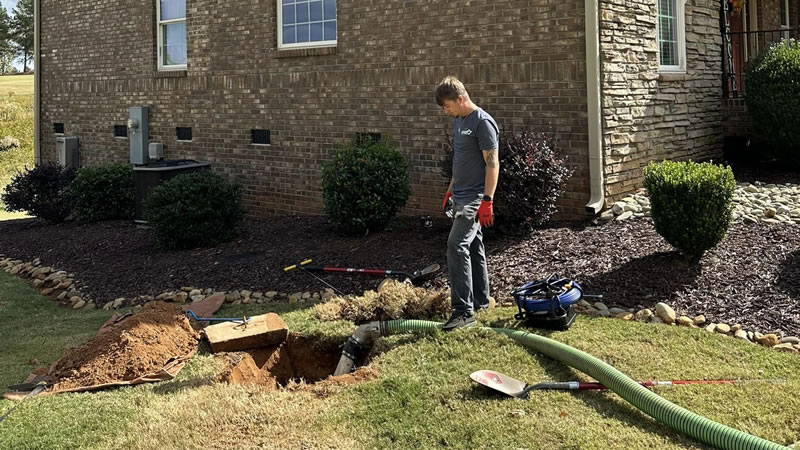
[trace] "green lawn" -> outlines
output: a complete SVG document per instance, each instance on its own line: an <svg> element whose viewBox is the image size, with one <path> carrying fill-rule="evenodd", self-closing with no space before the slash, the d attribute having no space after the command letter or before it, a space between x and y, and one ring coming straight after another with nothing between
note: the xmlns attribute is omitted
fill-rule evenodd
<svg viewBox="0 0 800 450"><path fill-rule="evenodd" d="M2 192L15 173L22 170L27 166L32 167L34 154L33 143L34 139L33 132L34 123L33 118L33 75L9 75L0 77L0 138L10 136L20 141L20 148L0 152L0 192ZM6 220L15 218L24 217L24 214L16 213L8 213L4 210L0 201L0 220Z"/></svg>
<svg viewBox="0 0 800 450"><path fill-rule="evenodd" d="M0 95L4 96L8 93L12 93L20 95L28 95L33 96L34 92L34 75L6 75L4 76L0 76Z"/></svg>
<svg viewBox="0 0 800 450"><path fill-rule="evenodd" d="M530 402L493 395L467 378L474 369L493 369L530 382L582 378L574 370L532 352L489 330L472 329L449 334L402 336L381 339L377 344L385 352L373 361L381 376L358 385L266 392L259 387L219 384L213 381L216 366L208 353L201 351L173 381L91 393L37 397L25 402L0 425L0 448L51 449L82 448L116 449L211 448L382 448L641 449L707 449L655 422L614 394L593 392L537 392ZM551 333L550 337L591 353L633 377L643 379L785 378L787 384L751 384L736 386L689 386L658 389L659 393L674 403L717 421L785 445L800 440L800 358L705 331L581 316L570 331ZM31 368L31 357L46 366L67 348L88 339L110 313L102 311L76 312L59 308L4 272L0 272L0 343L0 385L20 381ZM223 308L218 315L251 315L272 310L279 312L293 330L344 337L355 328L347 322L321 323L312 319L309 304L278 305L243 305ZM512 309L493 310L483 321L494 326L512 326ZM0 400L0 414L13 404Z"/></svg>

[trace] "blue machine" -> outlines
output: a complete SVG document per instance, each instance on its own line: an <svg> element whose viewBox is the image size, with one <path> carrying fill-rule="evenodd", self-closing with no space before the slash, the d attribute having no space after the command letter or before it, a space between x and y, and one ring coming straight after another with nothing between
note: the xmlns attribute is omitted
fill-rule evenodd
<svg viewBox="0 0 800 450"><path fill-rule="evenodd" d="M560 330L566 330L572 325L576 316L572 306L585 296L581 287L577 282L553 274L548 279L532 281L513 291L512 295L519 311L514 317L532 327Z"/></svg>

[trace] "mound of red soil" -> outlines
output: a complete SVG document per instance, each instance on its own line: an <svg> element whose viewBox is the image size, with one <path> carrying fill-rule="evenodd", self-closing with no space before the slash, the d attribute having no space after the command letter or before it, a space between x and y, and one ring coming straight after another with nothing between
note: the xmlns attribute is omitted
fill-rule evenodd
<svg viewBox="0 0 800 450"><path fill-rule="evenodd" d="M58 391L109 383L130 381L160 371L168 361L177 358L185 358L194 353L198 344L198 335L191 326L180 307L162 302L152 302L147 304L137 313L98 335L82 346L70 350L50 367L49 376L57 381L52 389Z"/></svg>

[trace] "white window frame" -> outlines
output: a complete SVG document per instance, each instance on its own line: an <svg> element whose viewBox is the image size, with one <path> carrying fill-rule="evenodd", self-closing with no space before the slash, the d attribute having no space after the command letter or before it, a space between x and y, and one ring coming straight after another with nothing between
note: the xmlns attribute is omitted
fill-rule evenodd
<svg viewBox="0 0 800 450"><path fill-rule="evenodd" d="M789 0L778 0L784 5L785 11L785 15L781 18L781 22L780 29L787 30L782 33L784 39L789 39L790 35L788 30L790 29L790 19ZM779 10L780 12L780 7Z"/></svg>
<svg viewBox="0 0 800 450"><path fill-rule="evenodd" d="M162 21L161 18L161 0L156 0L157 18L157 49L158 71L168 71L187 70L187 64L173 65L165 65L163 62L163 25L169 25L167 24L186 22L186 18L185 16L181 19L174 19ZM187 38L187 61L188 59L188 35Z"/></svg>
<svg viewBox="0 0 800 450"><path fill-rule="evenodd" d="M659 72L666 73L686 73L686 49L685 26L685 4L686 0L672 0L675 2L676 28L677 35L676 36L678 51L678 65L661 65L661 44L660 33L659 2L656 3L656 17L657 39L657 55L659 63Z"/></svg>
<svg viewBox="0 0 800 450"><path fill-rule="evenodd" d="M336 39L333 40L283 44L283 22L282 13L283 7L282 0L276 0L277 10L277 34L278 50L293 49L322 48L331 47L336 47L338 43L338 32L339 28L338 9L338 0L337 3L336 24L337 28Z"/></svg>

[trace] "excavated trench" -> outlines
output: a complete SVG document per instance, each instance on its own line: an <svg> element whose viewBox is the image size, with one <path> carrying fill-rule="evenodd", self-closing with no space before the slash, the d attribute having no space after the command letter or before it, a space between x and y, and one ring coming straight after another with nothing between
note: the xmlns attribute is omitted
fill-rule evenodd
<svg viewBox="0 0 800 450"><path fill-rule="evenodd" d="M283 388L293 383L302 383L308 385L324 382L351 384L367 380L376 377L376 371L367 365L371 357L367 356L356 362L356 370L349 374L333 377L341 355L341 342L325 338L311 337L296 333L291 333L284 344L241 352L231 352L219 353L214 356L223 363L223 368L217 377L220 382L261 385L271 390Z"/></svg>

